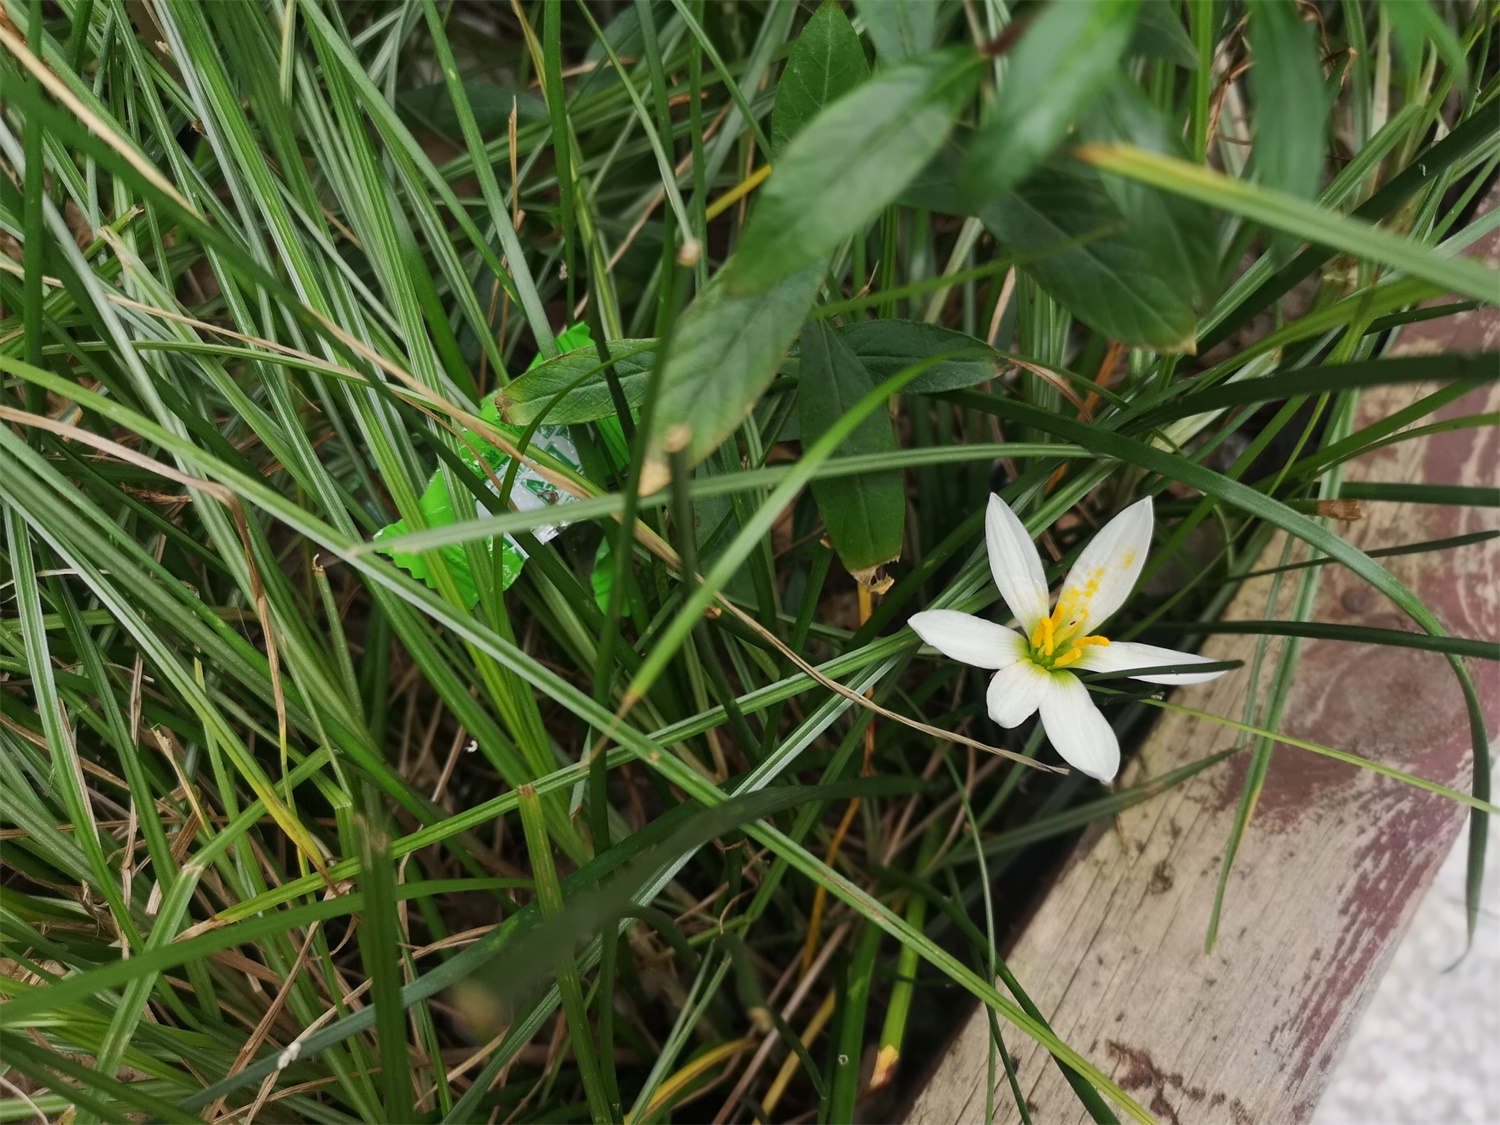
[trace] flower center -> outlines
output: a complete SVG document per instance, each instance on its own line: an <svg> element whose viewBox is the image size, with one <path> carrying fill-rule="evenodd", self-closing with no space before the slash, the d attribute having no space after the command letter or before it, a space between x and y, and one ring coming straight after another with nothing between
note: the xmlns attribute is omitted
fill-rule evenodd
<svg viewBox="0 0 1500 1125"><path fill-rule="evenodd" d="M1052 614L1039 622L1029 638L1029 657L1037 666L1050 670L1062 669L1080 660L1088 647L1106 647L1111 642L1103 635L1079 635L1083 625L1083 615L1075 612L1075 600L1064 593Z"/></svg>

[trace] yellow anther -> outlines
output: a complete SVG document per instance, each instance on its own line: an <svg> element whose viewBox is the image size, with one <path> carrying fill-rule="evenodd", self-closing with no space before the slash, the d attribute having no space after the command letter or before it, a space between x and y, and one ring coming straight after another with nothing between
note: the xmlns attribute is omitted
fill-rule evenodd
<svg viewBox="0 0 1500 1125"><path fill-rule="evenodd" d="M1050 656L1056 647L1065 644L1077 628L1073 606L1075 600L1065 595L1059 602L1049 620L1049 644L1045 652Z"/></svg>
<svg viewBox="0 0 1500 1125"><path fill-rule="evenodd" d="M1087 647L1108 645L1109 641L1103 635L1075 636L1084 623L1084 615L1076 612L1078 591L1070 586L1060 594L1058 602L1052 613L1038 621L1029 636L1029 646L1034 657L1046 667L1057 668L1064 667L1081 659Z"/></svg>
<svg viewBox="0 0 1500 1125"><path fill-rule="evenodd" d="M1053 618L1049 617L1042 620L1038 626L1038 631L1041 635L1039 644L1034 641L1034 645L1040 648L1044 655L1051 656L1055 648L1055 624Z"/></svg>

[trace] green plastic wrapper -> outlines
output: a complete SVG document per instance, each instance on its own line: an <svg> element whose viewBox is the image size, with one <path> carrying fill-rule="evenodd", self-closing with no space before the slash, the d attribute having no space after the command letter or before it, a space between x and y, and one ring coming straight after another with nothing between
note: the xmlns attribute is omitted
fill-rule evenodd
<svg viewBox="0 0 1500 1125"><path fill-rule="evenodd" d="M495 510L529 510L564 505L574 499L522 463L517 472L507 504L496 503ZM513 461L507 454L470 430L458 454L465 467L494 491L496 486L479 462L480 456L496 479L503 480ZM581 459L567 427L542 425L532 434L528 448L543 451L582 474ZM451 525L456 519L442 474L435 471L419 501L426 526L433 528ZM498 560L502 590L509 588L520 575L528 555L509 534L485 544L492 560ZM478 593L463 544L452 544L438 550L467 607L472 608L478 602ZM380 547L399 566L435 590L437 585L421 555ZM592 584L597 601L607 602L613 572L606 540L595 565ZM502 421L492 393L483 400L479 416L498 430L519 440L524 429ZM586 325L575 325L556 337L560 353L593 344ZM403 518L376 531L374 542L415 530ZM531 533L539 543L548 544L567 524L561 520L537 528ZM616 419L600 420L607 446L624 445ZM477 502L479 516L492 514L492 510Z"/></svg>

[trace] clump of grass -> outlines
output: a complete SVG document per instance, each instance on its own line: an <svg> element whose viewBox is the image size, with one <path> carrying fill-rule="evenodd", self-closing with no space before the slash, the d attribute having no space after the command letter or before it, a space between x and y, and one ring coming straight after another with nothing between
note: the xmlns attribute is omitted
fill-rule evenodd
<svg viewBox="0 0 1500 1125"><path fill-rule="evenodd" d="M849 1118L881 1104L964 990L1049 1048L1096 1120L1145 1111L1049 1027L997 955L991 883L1038 886L1036 850L1242 751L1253 757L1239 827L1249 825L1296 655L1255 662L1266 702L1227 726L1243 744L1136 786L1104 790L1056 765L1038 730L995 728L974 675L920 659L905 616L931 604L985 606L981 511L994 488L1047 540L1059 575L1092 527L1138 496L1157 495L1164 525L1129 631L1180 643L1185 621L1206 628L1278 528L1369 581L1417 622L1421 635L1343 628L1346 639L1423 645L1449 654L1474 721L1475 772L1473 807L1472 920L1489 802L1486 733L1464 662L1487 647L1444 634L1421 601L1316 514L1347 460L1495 376L1494 357L1385 358L1403 323L1496 298L1496 275L1460 253L1496 221L1472 208L1496 170L1489 7L1452 21L1426 4L855 3L851 11L784 4L158 4L15 1L0 10L0 511L1 1118L347 1121ZM1440 387L1400 419L1356 429L1352 407L1362 387L1429 379ZM1151 700L1122 693L1106 712L1126 742L1150 725ZM1297 565L1298 617L1273 628L1302 637L1321 565ZM553 502L529 511L503 503L523 463Z"/></svg>

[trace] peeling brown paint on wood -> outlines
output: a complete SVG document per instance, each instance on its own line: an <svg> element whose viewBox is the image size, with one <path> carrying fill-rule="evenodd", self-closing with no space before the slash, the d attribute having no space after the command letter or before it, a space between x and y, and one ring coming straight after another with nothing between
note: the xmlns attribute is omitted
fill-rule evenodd
<svg viewBox="0 0 1500 1125"><path fill-rule="evenodd" d="M1094 831L1082 842L1007 959L1010 966L1057 1031L1165 1122L1271 1125L1308 1120L1344 1041L1430 881L1466 820L1466 810L1444 798L1293 748L1280 747L1229 882L1218 944L1205 956L1203 942L1219 870L1248 763L1243 755ZM1304 641L1282 725L1284 733L1346 749L1460 789L1468 786L1471 749L1462 696L1444 657L1436 653L1330 641ZM1444 553L1388 557L1386 567L1419 594L1452 634L1485 638L1500 636L1500 549L1493 541ZM1500 463L1500 432L1492 427L1441 434L1377 451L1350 465L1347 480L1494 485ZM989 1029L981 1011L963 1027L906 1118L917 1125L949 1125L983 1120ZM1367 518L1349 526L1348 538L1367 549L1492 529L1500 523L1496 510L1367 502ZM1229 745L1233 733L1192 716L1166 714L1124 777L1128 786ZM1321 578L1314 619L1411 630L1411 621L1346 570L1329 568ZM1087 1121L1047 1054L1012 1036L1022 1090L1037 1122ZM1398 351L1494 349L1500 328L1494 309L1416 326ZM1174 699L1191 707L1240 718L1250 675L1243 668L1213 683L1179 690ZM1269 605L1270 578L1247 582L1225 617L1286 617L1295 582L1284 582L1280 606ZM1360 403L1361 425L1399 409L1434 388L1406 386L1371 391ZM1470 661L1492 733L1500 724L1500 666ZM1203 650L1218 660L1248 658L1256 638L1216 635ZM1441 418L1500 409L1500 390L1490 388L1453 403ZM1000 1120L1015 1120L1004 1072L994 1094ZM1277 565L1281 547L1277 540L1257 565Z"/></svg>

